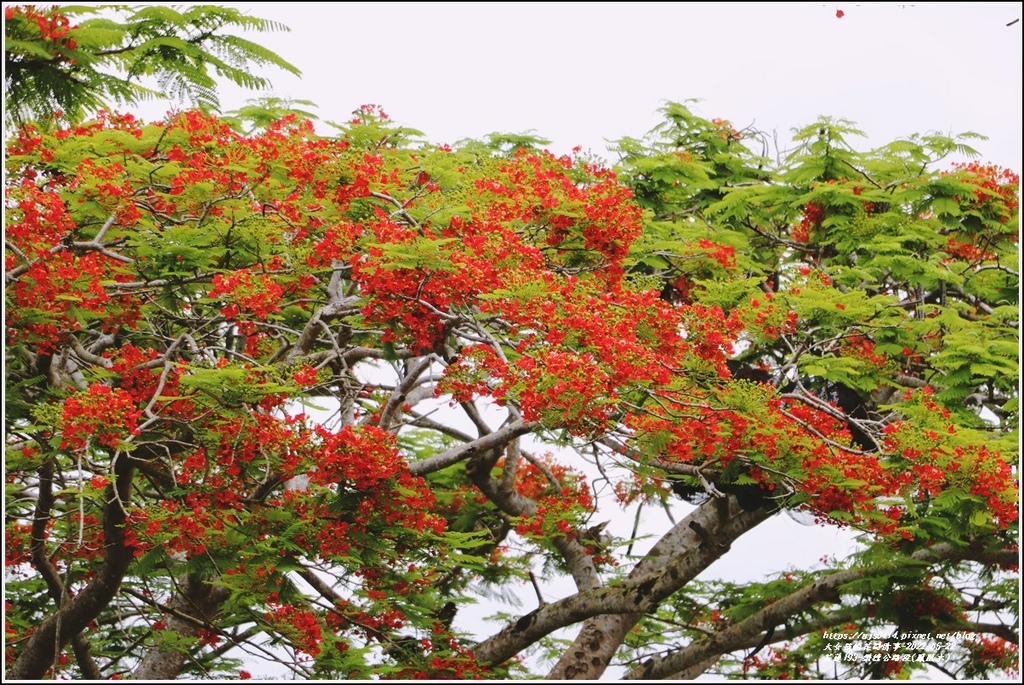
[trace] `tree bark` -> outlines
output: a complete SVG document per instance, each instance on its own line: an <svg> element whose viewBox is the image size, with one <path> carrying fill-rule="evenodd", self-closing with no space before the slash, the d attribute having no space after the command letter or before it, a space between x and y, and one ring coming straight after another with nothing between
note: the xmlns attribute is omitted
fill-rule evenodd
<svg viewBox="0 0 1024 685"><path fill-rule="evenodd" d="M632 670L626 675L626 679L661 679L681 671L686 671L698 665L705 665L709 661L747 645L770 629L785 622L786 618L805 610L822 600L832 598L838 599L838 587L864 576L863 570L844 570L825 576L816 582L802 588L734 625L673 653L667 657L648 660L642 667Z"/></svg>
<svg viewBox="0 0 1024 685"><path fill-rule="evenodd" d="M771 516L772 512L762 508L751 512L740 507L734 495L723 499L712 499L700 506L660 540L630 574L626 582L643 578L658 577L660 581L655 592L659 602L684 586L711 564L727 552L732 542ZM587 621L574 642L548 675L548 679L595 679L603 674L628 633L649 608L638 612L598 616Z"/></svg>
<svg viewBox="0 0 1024 685"><path fill-rule="evenodd" d="M71 600L63 603L28 639L20 654L6 674L7 678L17 680L36 680L42 678L58 656L73 638L80 633L105 609L116 594L133 557L132 550L125 545L126 508L130 502L131 490L135 469L127 455L122 454L120 459L115 459L113 469L114 481L107 487L104 511L104 526L105 554L103 563L93 580Z"/></svg>
<svg viewBox="0 0 1024 685"><path fill-rule="evenodd" d="M708 501L670 530L638 564L626 580L617 586L586 589L536 610L474 647L474 653L480 662L500 664L551 632L584 620L607 614L637 615L630 628L642 614L654 609L658 603L690 581L728 550L731 542L772 515L768 510L744 511L733 497ZM548 678L593 678L602 673L629 628L621 629L624 624L595 624L556 666ZM602 646L598 653L587 652L594 643L594 637L600 637ZM609 639L615 646L603 647ZM614 626L614 633L603 632Z"/></svg>
<svg viewBox="0 0 1024 685"><path fill-rule="evenodd" d="M202 578L196 575L189 575L177 594L170 603L166 629L185 637L195 637L203 627L210 624L230 594L229 590L207 584ZM153 647L143 658L132 675L132 679L149 681L174 679L179 675L188 656L186 651Z"/></svg>
<svg viewBox="0 0 1024 685"><path fill-rule="evenodd" d="M797 589L792 593L739 622L663 657L655 657L627 673L624 679L658 680L671 677L694 678L715 663L721 655L759 644L766 631L784 623L787 617L796 615L823 601L838 602L841 586L873 573L882 573L894 570L904 565L964 559L980 560L1007 559L1008 555L999 551L991 552L971 547L959 549L945 542L929 548L919 550L902 561L883 568L869 569L846 569L822 576L813 583ZM796 631L797 635L849 621L849 614L841 612L826 618L819 623L807 623Z"/></svg>

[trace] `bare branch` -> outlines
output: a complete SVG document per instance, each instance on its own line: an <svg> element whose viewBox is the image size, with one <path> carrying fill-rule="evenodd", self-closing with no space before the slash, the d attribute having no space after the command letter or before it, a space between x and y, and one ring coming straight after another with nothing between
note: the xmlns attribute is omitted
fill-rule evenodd
<svg viewBox="0 0 1024 685"><path fill-rule="evenodd" d="M539 423L520 420L507 424L496 431L468 443L453 447L438 455L410 464L410 471L415 475L425 475L442 469L486 451L501 448L513 439L531 432L538 427Z"/></svg>

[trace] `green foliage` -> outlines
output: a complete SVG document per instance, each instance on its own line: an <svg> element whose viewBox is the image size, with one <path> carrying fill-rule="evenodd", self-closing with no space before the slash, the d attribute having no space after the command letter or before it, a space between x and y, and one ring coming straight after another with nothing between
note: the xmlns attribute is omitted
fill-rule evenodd
<svg viewBox="0 0 1024 685"><path fill-rule="evenodd" d="M251 100L244 106L236 110L225 113L222 119L229 124L236 130L243 133L252 133L259 130L265 130L272 124L289 116L295 116L303 119L314 120L318 118L309 108L316 109L316 104L311 101L302 99L298 100L284 99L269 96Z"/></svg>
<svg viewBox="0 0 1024 685"><path fill-rule="evenodd" d="M251 90L267 89L270 82L259 71L272 66L298 75L298 70L279 56L251 40L227 32L234 30L265 32L288 30L279 23L246 15L237 9L212 5L194 5L178 9L170 6L96 5L38 9L34 7L7 6L5 21L5 111L9 124L30 121L50 122L59 111L58 119L77 123L98 110L160 96L194 107L216 110L219 106L216 93L218 78Z"/></svg>
<svg viewBox="0 0 1024 685"><path fill-rule="evenodd" d="M902 543L864 538L865 551L855 564L865 575L843 588L844 605L871 608L854 614L839 606L832 620L854 621L858 630L887 630L889 623L920 631L963 630L962 593L992 568L951 564L943 571L944 589L933 589L924 564L908 564L905 555L941 540L959 546L979 535L999 517L993 500L977 495L991 473L1017 468L1019 450L1019 307L1017 176L975 163L938 166L949 155L975 155L966 142L979 136L915 135L871 151L859 151L850 141L861 134L849 121L824 118L794 133L796 147L778 167L746 147L767 149L767 141L752 130L741 137L724 122L703 120L681 104L665 107L666 121L642 140L626 139L620 144L621 172L645 208L645 233L631 251L633 282L661 290L662 297L686 306L717 305L746 323L742 350L730 366L735 375L776 386L786 397L866 421L851 425L854 448L877 456L888 473L929 468L946 486L906 491L888 511L866 512L864 518L884 527L898 512ZM678 629L678 640L700 644L704 635L752 616L799 585L789 573L786 580L734 586L691 585L674 600L675 613L658 614L634 644L647 645ZM794 628L828 619L829 611L792 616L773 638L785 648L720 661L715 671L733 677L835 677L832 670L815 671L819 659L832 659L828 641ZM860 466L838 470L830 482L839 488L868 493L876 485ZM781 459L752 450L742 458L772 470L781 468ZM672 441L668 432L645 436L645 449L662 453ZM881 671L849 664L832 664L848 676L878 676ZM1001 455L981 471L961 467L989 451ZM856 527L858 516L837 507L828 512L831 520ZM817 496L797 495L787 505L814 508ZM913 663L886 675L903 678L923 668ZM993 586L977 590L996 606L1003 607ZM906 609L910 603L947 608L930 613ZM810 473L798 468L787 473L804 483ZM977 675L973 658L962 667ZM926 454L931 468L914 462ZM735 483L757 482L743 474ZM720 625L708 624L711 609Z"/></svg>

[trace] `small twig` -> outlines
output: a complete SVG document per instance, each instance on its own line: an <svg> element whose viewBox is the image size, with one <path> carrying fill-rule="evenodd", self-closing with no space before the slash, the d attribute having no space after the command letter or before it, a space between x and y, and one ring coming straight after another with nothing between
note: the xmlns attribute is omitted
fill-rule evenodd
<svg viewBox="0 0 1024 685"><path fill-rule="evenodd" d="M541 590L537 581L535 575L532 570L529 573L529 578L537 596L539 608L544 607L547 603L544 599L542 595Z"/></svg>

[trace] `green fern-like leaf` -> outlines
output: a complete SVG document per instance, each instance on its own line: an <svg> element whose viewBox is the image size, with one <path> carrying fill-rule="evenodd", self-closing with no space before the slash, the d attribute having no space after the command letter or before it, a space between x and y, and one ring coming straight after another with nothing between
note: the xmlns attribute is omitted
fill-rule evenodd
<svg viewBox="0 0 1024 685"><path fill-rule="evenodd" d="M203 4L183 9L161 5L135 7L124 5L68 6L32 11L66 16L74 27L67 34L68 40L58 44L44 38L29 14L17 15L5 23L5 108L8 122L16 125L34 118L45 125L59 109L67 121L78 122L97 110L120 104L131 104L159 95L209 110L218 110L217 85L219 78L251 90L267 89L271 81L259 73L266 67L275 67L298 76L299 70L277 54L252 41L229 33L233 30L266 32L288 30L280 23L247 15L236 9ZM145 84L151 78L156 86Z"/></svg>

